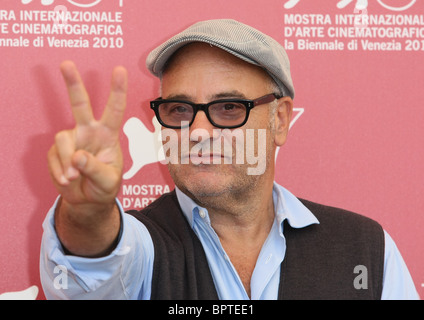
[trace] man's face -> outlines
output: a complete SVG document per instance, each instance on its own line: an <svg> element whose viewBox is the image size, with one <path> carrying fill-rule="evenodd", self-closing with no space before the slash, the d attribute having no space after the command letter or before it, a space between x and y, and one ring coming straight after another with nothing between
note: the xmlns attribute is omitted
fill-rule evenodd
<svg viewBox="0 0 424 320"><path fill-rule="evenodd" d="M196 199L207 197L221 196L226 193L241 194L250 188L254 188L261 179L273 182L274 168L273 160L275 151L274 134L275 121L270 114L270 104L265 104L252 109L247 123L240 128L229 130L218 129L211 124L202 110L198 112L193 123L189 129L177 129L179 143L178 148L179 163L172 161L168 165L170 173L175 183L182 191ZM201 104L224 98L238 98L252 100L273 93L267 73L260 68L247 63L219 49L206 44L196 43L187 46L179 50L172 59L162 78L162 98L183 100ZM211 145L219 139L233 144L230 153L222 147L219 152ZM258 160L256 164L248 163L247 152L250 145L255 157L263 157L263 164ZM265 166L260 174L248 174L248 169L260 166ZM231 137L226 132L243 139L243 145L236 143L241 141ZM244 153L244 161L240 164L240 158L236 159L239 152ZM189 164L182 164L181 160L188 160L188 152L190 156ZM187 140L188 150L181 147ZM209 149L200 147L204 145L210 145ZM208 164L199 163L206 160L210 160ZM246 134L254 134L254 139ZM197 157L200 149L201 158ZM258 131L263 131L261 136Z"/></svg>

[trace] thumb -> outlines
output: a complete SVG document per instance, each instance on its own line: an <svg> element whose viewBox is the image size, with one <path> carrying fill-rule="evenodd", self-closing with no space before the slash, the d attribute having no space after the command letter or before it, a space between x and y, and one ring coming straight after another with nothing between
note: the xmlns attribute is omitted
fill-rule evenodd
<svg viewBox="0 0 424 320"><path fill-rule="evenodd" d="M100 189L106 192L111 192L115 190L119 184L120 178L120 173L115 167L102 162L98 159L92 154L84 150L79 150L75 152L72 161L74 166L80 171L81 175L85 177L89 180L94 184Z"/></svg>
<svg viewBox="0 0 424 320"><path fill-rule="evenodd" d="M88 161L88 157L91 155L89 153L82 150L78 150L73 157L73 162L75 167L83 173L87 170L86 167Z"/></svg>

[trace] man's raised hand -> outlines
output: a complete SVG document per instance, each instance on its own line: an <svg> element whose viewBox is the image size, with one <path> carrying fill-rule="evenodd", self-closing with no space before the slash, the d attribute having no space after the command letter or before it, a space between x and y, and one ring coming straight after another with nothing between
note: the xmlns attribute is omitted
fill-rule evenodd
<svg viewBox="0 0 424 320"><path fill-rule="evenodd" d="M48 158L50 171L54 182L59 192L66 201L76 204L89 203L100 203L113 200L118 193L121 179L123 162L119 139L120 130L126 104L127 80L126 70L122 67L117 67L113 70L110 95L106 106L100 121L94 119L89 97L74 62L66 61L61 64L61 71L67 87L72 111L76 124L74 129L59 132L55 138L55 143L49 152Z"/></svg>
<svg viewBox="0 0 424 320"><path fill-rule="evenodd" d="M120 131L126 105L127 81L127 71L122 67L115 67L112 76L110 95L100 121L94 118L89 97L75 64L70 61L66 61L61 64L61 71L67 87L72 112L76 125L73 129L62 131L56 134L54 143L48 153L48 160L49 170L53 181L62 198L55 218L57 231L63 245L71 252L78 255L91 256L97 256L105 254L111 250L119 230L119 216L115 202L121 184L123 165L122 154L119 139Z"/></svg>

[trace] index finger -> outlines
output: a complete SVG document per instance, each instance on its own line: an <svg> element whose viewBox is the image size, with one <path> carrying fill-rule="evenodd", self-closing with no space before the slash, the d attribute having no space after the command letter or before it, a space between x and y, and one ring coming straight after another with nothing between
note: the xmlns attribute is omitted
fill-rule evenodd
<svg viewBox="0 0 424 320"><path fill-rule="evenodd" d="M126 105L126 100L128 81L128 77L126 69L123 67L119 66L114 68L112 75L111 88L110 94L104 111L101 120L102 123L114 131L118 131L120 129L123 118Z"/></svg>
<svg viewBox="0 0 424 320"><path fill-rule="evenodd" d="M80 75L75 64L71 61L65 61L61 64L60 68L67 87L69 97L74 118L77 124L88 124L94 120L92 109L90 104L90 100Z"/></svg>

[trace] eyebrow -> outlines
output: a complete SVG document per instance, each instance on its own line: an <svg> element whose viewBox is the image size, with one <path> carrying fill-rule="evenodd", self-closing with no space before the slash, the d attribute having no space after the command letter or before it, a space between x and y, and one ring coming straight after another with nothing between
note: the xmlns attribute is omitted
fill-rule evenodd
<svg viewBox="0 0 424 320"><path fill-rule="evenodd" d="M209 101L212 101L222 99L236 98L243 99L247 99L245 95L241 92L237 90L232 90L234 91L222 92L209 96ZM180 100L193 101L194 99L190 95L184 94L172 94L163 99L172 100Z"/></svg>

